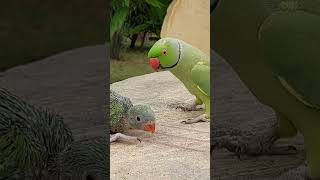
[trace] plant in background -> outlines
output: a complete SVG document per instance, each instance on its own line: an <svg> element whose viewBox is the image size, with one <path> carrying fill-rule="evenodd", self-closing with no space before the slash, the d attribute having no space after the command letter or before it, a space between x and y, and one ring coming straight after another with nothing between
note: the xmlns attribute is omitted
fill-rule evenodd
<svg viewBox="0 0 320 180"><path fill-rule="evenodd" d="M120 59L120 52L122 40L122 33L123 25L125 21L127 18L129 10L130 0L112 0L112 13L110 25L110 29L111 49L111 59Z"/></svg>
<svg viewBox="0 0 320 180"><path fill-rule="evenodd" d="M124 37L128 37L131 39L131 43L130 47L134 49L136 41L138 37L138 34L143 33L141 48L144 44L145 37L148 32L155 33L159 38L162 24L164 18L166 13L167 8L172 0L137 0L133 1L127 0L112 0L112 14L110 34L111 40L111 59L120 59L120 51Z"/></svg>

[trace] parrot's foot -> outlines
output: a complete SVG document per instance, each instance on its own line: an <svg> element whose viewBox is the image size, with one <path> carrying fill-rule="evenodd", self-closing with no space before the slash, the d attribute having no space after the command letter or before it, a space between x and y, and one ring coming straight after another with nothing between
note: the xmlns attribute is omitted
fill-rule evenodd
<svg viewBox="0 0 320 180"><path fill-rule="evenodd" d="M251 156L264 155L282 155L295 154L299 151L293 146L289 145L283 146L275 145L275 141L280 138L276 135L273 130L271 132L265 133L260 136L256 136L256 135L250 132L245 132L247 133L237 131L233 132L233 131L225 135L220 137L216 137L214 140L213 148L216 149L227 148L230 152L234 152L240 159L240 155L244 155L243 154Z"/></svg>
<svg viewBox="0 0 320 180"><path fill-rule="evenodd" d="M193 119L190 119L182 121L181 123L187 124L191 124L201 122L209 122L210 121L209 118L207 118L206 114L202 114L204 115L201 115Z"/></svg>
<svg viewBox="0 0 320 180"><path fill-rule="evenodd" d="M310 175L307 170L307 163L305 162L298 167L283 173L279 176L273 179L278 180L312 180L311 176Z"/></svg>
<svg viewBox="0 0 320 180"><path fill-rule="evenodd" d="M141 142L142 141L138 138L133 136L129 136L119 133L115 133L117 134L110 134L110 143L113 142L120 140L127 141L131 141L133 140Z"/></svg>
<svg viewBox="0 0 320 180"><path fill-rule="evenodd" d="M193 103L195 104L180 104L176 106L176 109L180 109L184 111L200 111L204 109L202 107L198 107L197 104Z"/></svg>

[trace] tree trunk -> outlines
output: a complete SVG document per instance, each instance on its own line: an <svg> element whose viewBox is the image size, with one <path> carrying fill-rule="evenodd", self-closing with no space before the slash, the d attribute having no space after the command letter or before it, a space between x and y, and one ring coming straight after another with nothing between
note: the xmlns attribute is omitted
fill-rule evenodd
<svg viewBox="0 0 320 180"><path fill-rule="evenodd" d="M115 32L111 40L111 59L112 59L120 60L120 54L121 44L122 38L120 33L119 32Z"/></svg>
<svg viewBox="0 0 320 180"><path fill-rule="evenodd" d="M134 49L135 48L135 44L137 40L138 36L138 34L133 34L131 38L131 40L130 49Z"/></svg>
<svg viewBox="0 0 320 180"><path fill-rule="evenodd" d="M141 43L140 48L143 48L145 42L146 34L147 36L147 32L146 30L143 34Z"/></svg>

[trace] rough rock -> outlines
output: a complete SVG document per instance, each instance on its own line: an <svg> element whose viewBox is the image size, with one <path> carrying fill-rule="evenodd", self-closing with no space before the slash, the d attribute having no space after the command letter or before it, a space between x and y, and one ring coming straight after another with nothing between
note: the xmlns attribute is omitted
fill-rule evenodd
<svg viewBox="0 0 320 180"><path fill-rule="evenodd" d="M15 67L4 72L0 73L0 85L21 97L28 102L38 106L45 107L53 111L60 113L64 118L66 123L72 129L74 136L82 136L97 135L106 132L105 107L105 102L106 96L105 91L107 83L107 48L106 44L75 49L57 54L46 59L28 64Z"/></svg>

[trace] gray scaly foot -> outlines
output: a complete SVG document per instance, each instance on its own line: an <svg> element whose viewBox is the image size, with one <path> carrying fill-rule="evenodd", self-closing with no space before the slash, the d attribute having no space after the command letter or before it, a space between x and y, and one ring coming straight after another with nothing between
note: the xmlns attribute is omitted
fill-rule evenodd
<svg viewBox="0 0 320 180"><path fill-rule="evenodd" d="M117 134L110 134L110 143L113 142L120 140L127 141L133 141L133 140L141 142L141 140L139 138L132 136L125 135L120 133L115 133Z"/></svg>
<svg viewBox="0 0 320 180"><path fill-rule="evenodd" d="M236 131L238 130L233 130L225 129L224 135L220 136L216 135L220 133L215 130L214 133L214 137L213 149L218 149L225 148L234 153L240 158L240 155L244 155L243 154L251 156L264 155L282 155L293 154L297 153L297 149L293 146L276 146L274 143L280 138L275 134L273 129L268 129L266 132L259 136L253 133L248 131L244 132Z"/></svg>
<svg viewBox="0 0 320 180"><path fill-rule="evenodd" d="M201 122L209 122L209 119L205 116L207 115L203 114L193 119L190 119L182 121L181 123L187 124L191 124Z"/></svg>
<svg viewBox="0 0 320 180"><path fill-rule="evenodd" d="M274 180L312 180L308 172L307 163L305 162L298 167L283 173L279 176L274 178Z"/></svg>
<svg viewBox="0 0 320 180"><path fill-rule="evenodd" d="M198 107L197 104L193 103L194 104L180 104L176 106L176 109L180 109L184 111L200 111L204 109L202 107Z"/></svg>

